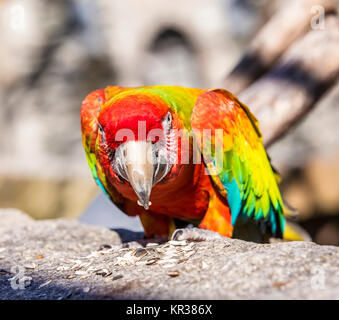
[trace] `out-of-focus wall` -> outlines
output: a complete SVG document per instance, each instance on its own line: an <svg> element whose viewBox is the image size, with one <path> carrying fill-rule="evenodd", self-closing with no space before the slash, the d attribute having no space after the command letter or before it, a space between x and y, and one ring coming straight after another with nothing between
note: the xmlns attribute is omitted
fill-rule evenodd
<svg viewBox="0 0 339 320"><path fill-rule="evenodd" d="M79 214L98 190L93 182L88 169L81 143L79 116L81 101L90 91L111 84L130 86L158 84L172 84L202 87L212 87L218 85L240 56L246 42L260 25L267 10L263 8L266 1L259 1L191 0L184 1L146 0L107 1L73 0L1 0L0 5L0 37L1 41L0 62L0 206L18 207L39 218L58 216L75 216Z"/></svg>

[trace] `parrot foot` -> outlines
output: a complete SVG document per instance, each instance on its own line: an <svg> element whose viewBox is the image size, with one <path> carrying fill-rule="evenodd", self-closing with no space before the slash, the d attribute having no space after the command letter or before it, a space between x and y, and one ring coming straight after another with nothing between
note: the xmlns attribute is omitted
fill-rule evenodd
<svg viewBox="0 0 339 320"><path fill-rule="evenodd" d="M200 242L201 241L212 241L218 239L226 239L228 238L222 236L218 233L213 231L197 228L184 228L180 229L176 229L173 233L171 239L172 240L177 240L179 241L184 240Z"/></svg>

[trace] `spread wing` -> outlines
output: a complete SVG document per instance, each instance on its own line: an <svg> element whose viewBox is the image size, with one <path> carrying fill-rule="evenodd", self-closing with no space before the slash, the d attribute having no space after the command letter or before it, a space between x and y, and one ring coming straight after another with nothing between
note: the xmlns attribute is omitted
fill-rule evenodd
<svg viewBox="0 0 339 320"><path fill-rule="evenodd" d="M210 129L211 135L205 134L204 139L196 139L201 151L207 168L220 194L226 198L230 207L233 227L239 217L244 220L250 219L261 221L261 225L269 228L272 234L281 237L284 232L283 202L277 184L276 175L270 163L262 143L262 138L256 118L252 115L248 108L229 92L221 89L207 90L199 96L194 107L191 120L192 128L202 137L204 129Z"/></svg>

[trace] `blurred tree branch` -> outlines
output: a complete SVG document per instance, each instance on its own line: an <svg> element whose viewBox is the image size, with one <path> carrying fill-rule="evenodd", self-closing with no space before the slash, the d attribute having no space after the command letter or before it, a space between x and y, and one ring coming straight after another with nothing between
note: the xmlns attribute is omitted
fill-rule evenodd
<svg viewBox="0 0 339 320"><path fill-rule="evenodd" d="M330 88L335 84L339 74L339 21L337 9L338 5L338 0L299 0L284 3L278 11L257 35L240 61L225 80L223 86L238 95L241 101L247 104L259 120L266 147L280 137L309 111L323 95ZM316 14L311 7L320 5L324 10L324 28L311 29L311 21Z"/></svg>

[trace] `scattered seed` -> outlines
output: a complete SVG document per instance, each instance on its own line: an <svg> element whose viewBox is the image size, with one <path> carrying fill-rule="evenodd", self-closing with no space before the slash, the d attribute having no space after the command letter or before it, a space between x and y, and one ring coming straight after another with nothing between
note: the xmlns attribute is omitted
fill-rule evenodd
<svg viewBox="0 0 339 320"><path fill-rule="evenodd" d="M88 274L86 275L80 276L79 279L84 280L82 279L86 279L91 276Z"/></svg>
<svg viewBox="0 0 339 320"><path fill-rule="evenodd" d="M31 264L26 264L23 266L27 269L35 269L37 266L38 265L33 263Z"/></svg>
<svg viewBox="0 0 339 320"><path fill-rule="evenodd" d="M67 294L64 298L65 299L69 299L72 295L74 293L71 292Z"/></svg>
<svg viewBox="0 0 339 320"><path fill-rule="evenodd" d="M83 287L83 292L86 293L87 293L91 290L90 289L89 287L85 287L84 289Z"/></svg>
<svg viewBox="0 0 339 320"><path fill-rule="evenodd" d="M96 273L96 275L101 275L103 277L107 277L111 275L112 273L112 272L106 269L100 269L102 270L98 270Z"/></svg>
<svg viewBox="0 0 339 320"><path fill-rule="evenodd" d="M138 261L134 264L137 265L146 265L147 263L147 261L143 260L139 260L141 261Z"/></svg>
<svg viewBox="0 0 339 320"><path fill-rule="evenodd" d="M193 245L191 245L181 248L179 248L183 251L189 251L193 249Z"/></svg>
<svg viewBox="0 0 339 320"><path fill-rule="evenodd" d="M70 269L74 271L78 271L83 267L79 266L74 266Z"/></svg>
<svg viewBox="0 0 339 320"><path fill-rule="evenodd" d="M123 275L118 275L116 276L115 276L111 279L113 280L117 280L123 278Z"/></svg>
<svg viewBox="0 0 339 320"><path fill-rule="evenodd" d="M127 243L127 245L125 244L123 244L123 247L118 251L127 251L131 249L129 248Z"/></svg>
<svg viewBox="0 0 339 320"><path fill-rule="evenodd" d="M87 256L85 257L87 258L91 258L96 257L100 254L97 252L92 252Z"/></svg>
<svg viewBox="0 0 339 320"><path fill-rule="evenodd" d="M151 258L153 259L149 259L146 261L146 265L152 265L156 263L159 259L160 258Z"/></svg>
<svg viewBox="0 0 339 320"><path fill-rule="evenodd" d="M167 259L165 260L161 260L157 263L161 264L174 263L175 263L179 260L175 259Z"/></svg>
<svg viewBox="0 0 339 320"><path fill-rule="evenodd" d="M113 247L110 245L106 244L102 244L98 249L98 251L107 250L105 249L110 249Z"/></svg>
<svg viewBox="0 0 339 320"><path fill-rule="evenodd" d="M131 259L133 254L133 251L129 251L122 257L126 259Z"/></svg>
<svg viewBox="0 0 339 320"><path fill-rule="evenodd" d="M40 285L39 288L42 288L46 286L52 282L52 280L50 280Z"/></svg>
<svg viewBox="0 0 339 320"><path fill-rule="evenodd" d="M57 300L64 300L69 299L72 295L74 293L71 292L66 295L58 297Z"/></svg>
<svg viewBox="0 0 339 320"><path fill-rule="evenodd" d="M275 288L279 288L287 285L293 281L291 280L290 280L283 282L277 281L273 283L273 287Z"/></svg>
<svg viewBox="0 0 339 320"><path fill-rule="evenodd" d="M179 260L178 261L177 263L179 264L187 261L189 260L187 258L184 258Z"/></svg>
<svg viewBox="0 0 339 320"><path fill-rule="evenodd" d="M42 255L38 255L37 258L38 259L43 259L44 257L44 255L40 254Z"/></svg>
<svg viewBox="0 0 339 320"><path fill-rule="evenodd" d="M142 248L137 248L139 249L136 249L133 253L134 256L138 258L141 258L148 254L147 252L148 251Z"/></svg>
<svg viewBox="0 0 339 320"><path fill-rule="evenodd" d="M168 242L170 245L177 246L182 246L187 245L187 241L185 240L177 241L179 240L171 240Z"/></svg>
<svg viewBox="0 0 339 320"><path fill-rule="evenodd" d="M10 272L4 269L0 269L0 275L8 275Z"/></svg>
<svg viewBox="0 0 339 320"><path fill-rule="evenodd" d="M165 265L161 266L164 268L171 268L176 266L176 264L172 264L174 263Z"/></svg>
<svg viewBox="0 0 339 320"><path fill-rule="evenodd" d="M195 251L191 251L186 253L185 254L185 258L189 258L190 257L196 253Z"/></svg>
<svg viewBox="0 0 339 320"><path fill-rule="evenodd" d="M159 245L156 243L148 243L147 242L146 247L155 247Z"/></svg>
<svg viewBox="0 0 339 320"><path fill-rule="evenodd" d="M177 254L179 251L179 247L175 247L170 249L161 252L165 255Z"/></svg>
<svg viewBox="0 0 339 320"><path fill-rule="evenodd" d="M175 270L173 271L169 271L167 274L171 277L175 277L179 276L179 272Z"/></svg>
<svg viewBox="0 0 339 320"><path fill-rule="evenodd" d="M81 276L88 275L87 272L80 270L78 271L77 272L76 270L75 275L77 275Z"/></svg>
<svg viewBox="0 0 339 320"><path fill-rule="evenodd" d="M131 241L133 242L129 242L128 245L129 248L142 248L142 245L139 243L135 241Z"/></svg>
<svg viewBox="0 0 339 320"><path fill-rule="evenodd" d="M69 267L65 266L61 266L57 268L57 271L66 271L70 269Z"/></svg>
<svg viewBox="0 0 339 320"><path fill-rule="evenodd" d="M6 249L7 248L0 248L0 253L4 252Z"/></svg>
<svg viewBox="0 0 339 320"><path fill-rule="evenodd" d="M5 256L0 256L0 260L5 259Z"/></svg>
<svg viewBox="0 0 339 320"><path fill-rule="evenodd" d="M206 262L202 261L202 269L205 269L209 267L209 266Z"/></svg>
<svg viewBox="0 0 339 320"><path fill-rule="evenodd" d="M165 254L163 257L164 261L165 259L167 260L172 259L176 259L178 258L180 254L177 252L175 253Z"/></svg>
<svg viewBox="0 0 339 320"><path fill-rule="evenodd" d="M69 275L67 275L66 278L69 279L73 279L75 276L71 274Z"/></svg>

